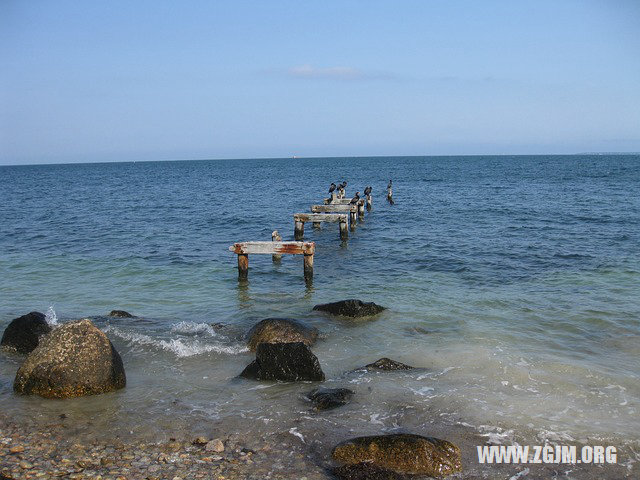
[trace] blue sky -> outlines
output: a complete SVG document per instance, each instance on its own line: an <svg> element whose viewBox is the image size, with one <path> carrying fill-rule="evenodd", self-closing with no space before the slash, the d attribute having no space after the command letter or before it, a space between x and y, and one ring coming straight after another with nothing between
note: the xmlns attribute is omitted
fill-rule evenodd
<svg viewBox="0 0 640 480"><path fill-rule="evenodd" d="M516 1L292 1L78 1L1 0L0 9L0 164L67 162L309 156L503 154L640 151L640 1Z"/></svg>

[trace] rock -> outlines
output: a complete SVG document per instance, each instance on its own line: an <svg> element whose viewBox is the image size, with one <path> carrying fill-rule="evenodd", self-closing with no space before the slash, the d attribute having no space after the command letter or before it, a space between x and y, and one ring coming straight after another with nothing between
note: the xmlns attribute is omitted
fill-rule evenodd
<svg viewBox="0 0 640 480"><path fill-rule="evenodd" d="M205 445L208 443L208 439L207 438L203 436L200 436L193 440L192 444L195 445Z"/></svg>
<svg viewBox="0 0 640 480"><path fill-rule="evenodd" d="M225 448L223 442L219 439L215 439L208 442L205 446L205 450L209 452L214 452L219 453L223 452Z"/></svg>
<svg viewBox="0 0 640 480"><path fill-rule="evenodd" d="M385 357L378 360L372 363L358 369L356 370L364 370L373 371L371 370L386 371L409 370L414 369L414 367L395 361Z"/></svg>
<svg viewBox="0 0 640 480"><path fill-rule="evenodd" d="M25 450L23 446L19 445L10 448L10 453L13 454L20 453L24 451Z"/></svg>
<svg viewBox="0 0 640 480"><path fill-rule="evenodd" d="M125 387L126 379L124 368L120 356L104 333L94 326L90 320L84 319L62 325L43 338L36 349L31 352L17 372L14 383L14 391L21 394L35 394L47 398L63 398L105 393Z"/></svg>
<svg viewBox="0 0 640 480"><path fill-rule="evenodd" d="M312 345L316 340L318 336L318 330L314 327L309 327L298 321L293 319L279 318L269 318L259 322L251 328L247 334L249 350L254 352L259 343L284 343L301 342L307 345Z"/></svg>
<svg viewBox="0 0 640 480"><path fill-rule="evenodd" d="M316 410L330 410L348 404L355 392L345 388L340 388L330 389L321 387L311 391L307 396L312 402Z"/></svg>
<svg viewBox="0 0 640 480"><path fill-rule="evenodd" d="M0 342L0 346L22 353L28 354L38 346L40 339L51 331L52 329L45 319L45 315L39 312L32 312L12 320L5 330Z"/></svg>
<svg viewBox="0 0 640 480"><path fill-rule="evenodd" d="M259 343L256 352L256 360L249 364L239 376L247 378L261 380L294 381L323 381L325 377L322 371L317 358L311 351L309 347L300 341L292 343Z"/></svg>
<svg viewBox="0 0 640 480"><path fill-rule="evenodd" d="M108 316L112 317L125 318L137 318L137 317L123 310L112 310L109 314Z"/></svg>
<svg viewBox="0 0 640 480"><path fill-rule="evenodd" d="M375 315L385 310L385 307L380 306L372 302L366 303L356 299L349 299L331 303L315 305L312 310L323 311L335 315L339 315L351 317L362 317Z"/></svg>
<svg viewBox="0 0 640 480"><path fill-rule="evenodd" d="M345 465L333 468L332 473L340 480L409 480L411 477L397 473L393 471L379 467L370 463L364 462L350 465Z"/></svg>
<svg viewBox="0 0 640 480"><path fill-rule="evenodd" d="M462 471L460 449L450 442L439 439L410 434L392 434L386 435L360 437L340 443L333 449L332 456L338 462L349 465L367 462L375 466L403 474L417 474L440 477Z"/></svg>

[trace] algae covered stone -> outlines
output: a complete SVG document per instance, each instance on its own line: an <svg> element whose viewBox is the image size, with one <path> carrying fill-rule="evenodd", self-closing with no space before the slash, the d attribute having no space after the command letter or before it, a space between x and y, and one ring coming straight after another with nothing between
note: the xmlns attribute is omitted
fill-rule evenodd
<svg viewBox="0 0 640 480"><path fill-rule="evenodd" d="M354 317L363 317L375 315L385 310L385 308L372 302L365 303L357 299L349 299L331 303L315 305L313 310L326 312L335 315Z"/></svg>
<svg viewBox="0 0 640 480"><path fill-rule="evenodd" d="M307 345L312 345L316 340L318 336L318 330L314 327L308 326L299 321L293 319L279 318L268 318L261 321L252 327L247 334L248 344L250 351L255 351L259 343L286 343L301 342Z"/></svg>
<svg viewBox="0 0 640 480"><path fill-rule="evenodd" d="M461 471L461 456L459 448L455 445L447 441L435 438L409 434L393 434L373 436L359 437L341 443L334 448L332 455L334 459L342 464L350 465L365 462L381 468L404 474L416 474L440 477Z"/></svg>
<svg viewBox="0 0 640 480"><path fill-rule="evenodd" d="M12 320L6 328L0 341L0 346L9 350L13 350L19 353L29 353L37 347L42 337L48 334L51 330L51 326L47 323L45 315L35 311Z"/></svg>
<svg viewBox="0 0 640 480"><path fill-rule="evenodd" d="M256 352L256 359L244 369L240 376L247 378L259 380L270 380L291 382L296 381L323 381L325 377L318 360L307 345L301 342L292 343L259 343Z"/></svg>
<svg viewBox="0 0 640 480"><path fill-rule="evenodd" d="M122 361L120 356L104 333L97 328L90 320L86 319L67 323L55 329L42 340L36 349L31 352L17 372L14 383L14 391L20 394L31 394L49 398L64 398L105 393L125 387L126 377Z"/></svg>

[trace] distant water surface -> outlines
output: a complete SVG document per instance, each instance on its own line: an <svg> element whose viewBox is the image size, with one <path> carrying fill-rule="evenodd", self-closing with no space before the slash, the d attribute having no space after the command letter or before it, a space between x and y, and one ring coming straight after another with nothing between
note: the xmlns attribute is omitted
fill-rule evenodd
<svg viewBox="0 0 640 480"><path fill-rule="evenodd" d="M161 437L180 429L190 433L216 424L247 433L295 430L324 443L353 434L405 430L428 433L431 424L463 425L495 441L539 444L544 441L613 443L640 452L640 156L593 156L531 156L350 158L160 162L0 167L0 328L30 310L48 311L51 322L90 317L107 333L123 357L129 382L125 391L79 400L55 401L14 396L11 385L21 357L0 354L0 405L12 416L47 420L64 413L86 431ZM251 359L241 335L259 319L279 316L299 318L320 328L323 337L314 347L331 386L347 386L357 393L352 404L324 415L311 415L303 397L311 384L271 385L234 378ZM373 186L374 207L345 244L339 241L337 225L306 226L306 238L316 242L314 286L305 287L300 257L285 257L279 266L268 256L250 256L249 284L237 284L236 258L227 248L238 240L270 240L273 229L292 240L294 212L303 212L326 196L329 183L348 180L347 194ZM333 320L311 311L313 304L356 297L387 306L389 310L370 322ZM397 374L344 374L384 355L425 369ZM139 319L109 319L103 316L114 308L140 315ZM395 206L383 201L388 179L394 182Z"/></svg>

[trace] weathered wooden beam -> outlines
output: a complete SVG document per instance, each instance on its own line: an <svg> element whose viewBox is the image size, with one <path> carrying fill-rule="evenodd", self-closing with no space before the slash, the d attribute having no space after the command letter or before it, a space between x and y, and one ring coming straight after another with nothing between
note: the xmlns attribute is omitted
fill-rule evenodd
<svg viewBox="0 0 640 480"><path fill-rule="evenodd" d="M343 212L357 212L357 205L353 204L354 205L349 204L345 205L312 205L310 210L314 213L322 213Z"/></svg>
<svg viewBox="0 0 640 480"><path fill-rule="evenodd" d="M281 236L277 230L272 231L272 242L279 242L283 241ZM278 263L281 261L282 255L277 254L273 254L275 255L272 255L272 260L274 263Z"/></svg>
<svg viewBox="0 0 640 480"><path fill-rule="evenodd" d="M324 205L348 205L350 204L352 199L350 198L337 198L336 200L324 199L323 201ZM358 203L359 204L363 204L365 203L365 199L360 199Z"/></svg>
<svg viewBox="0 0 640 480"><path fill-rule="evenodd" d="M248 276L249 261L248 254L286 254L303 255L304 261L303 260L304 277L307 282L311 281L313 276L313 259L315 251L315 243L311 242L279 242L273 241L269 242L261 241L253 242L239 242L229 247L229 250L237 254L238 258L238 276L239 280L246 280Z"/></svg>
<svg viewBox="0 0 640 480"><path fill-rule="evenodd" d="M313 276L313 269L314 255L312 254L305 254L303 257L303 272L305 280L309 281L312 280Z"/></svg>
<svg viewBox="0 0 640 480"><path fill-rule="evenodd" d="M256 254L295 254L309 255L315 252L315 242L285 242L263 241L251 241L249 242L239 242L229 247L229 250L239 255Z"/></svg>
<svg viewBox="0 0 640 480"><path fill-rule="evenodd" d="M247 279L248 275L249 262L248 261L248 254L237 254L238 270L238 276L239 280L243 280Z"/></svg>
<svg viewBox="0 0 640 480"><path fill-rule="evenodd" d="M342 240L346 240L348 237L348 231L347 222L340 222L339 226L340 228L340 237Z"/></svg>
<svg viewBox="0 0 640 480"><path fill-rule="evenodd" d="M347 220L347 214L339 214L317 213L313 213L309 214L305 213L297 213L293 215L294 221L299 221L304 223L309 222L323 222L338 223L343 221L346 222Z"/></svg>
<svg viewBox="0 0 640 480"><path fill-rule="evenodd" d="M344 238L342 232L347 230L348 214L342 214L312 213L311 214L297 213L293 215L295 224L294 229L294 235L297 240L302 240L304 233L304 224L311 221L315 227L320 227L321 222L338 223L340 226L341 238Z"/></svg>
<svg viewBox="0 0 640 480"><path fill-rule="evenodd" d="M294 239L297 240L302 240L304 236L304 222L297 220L296 220L294 224Z"/></svg>
<svg viewBox="0 0 640 480"><path fill-rule="evenodd" d="M367 210L371 210L372 206L372 198L371 194L370 194L366 196L366 206Z"/></svg>

